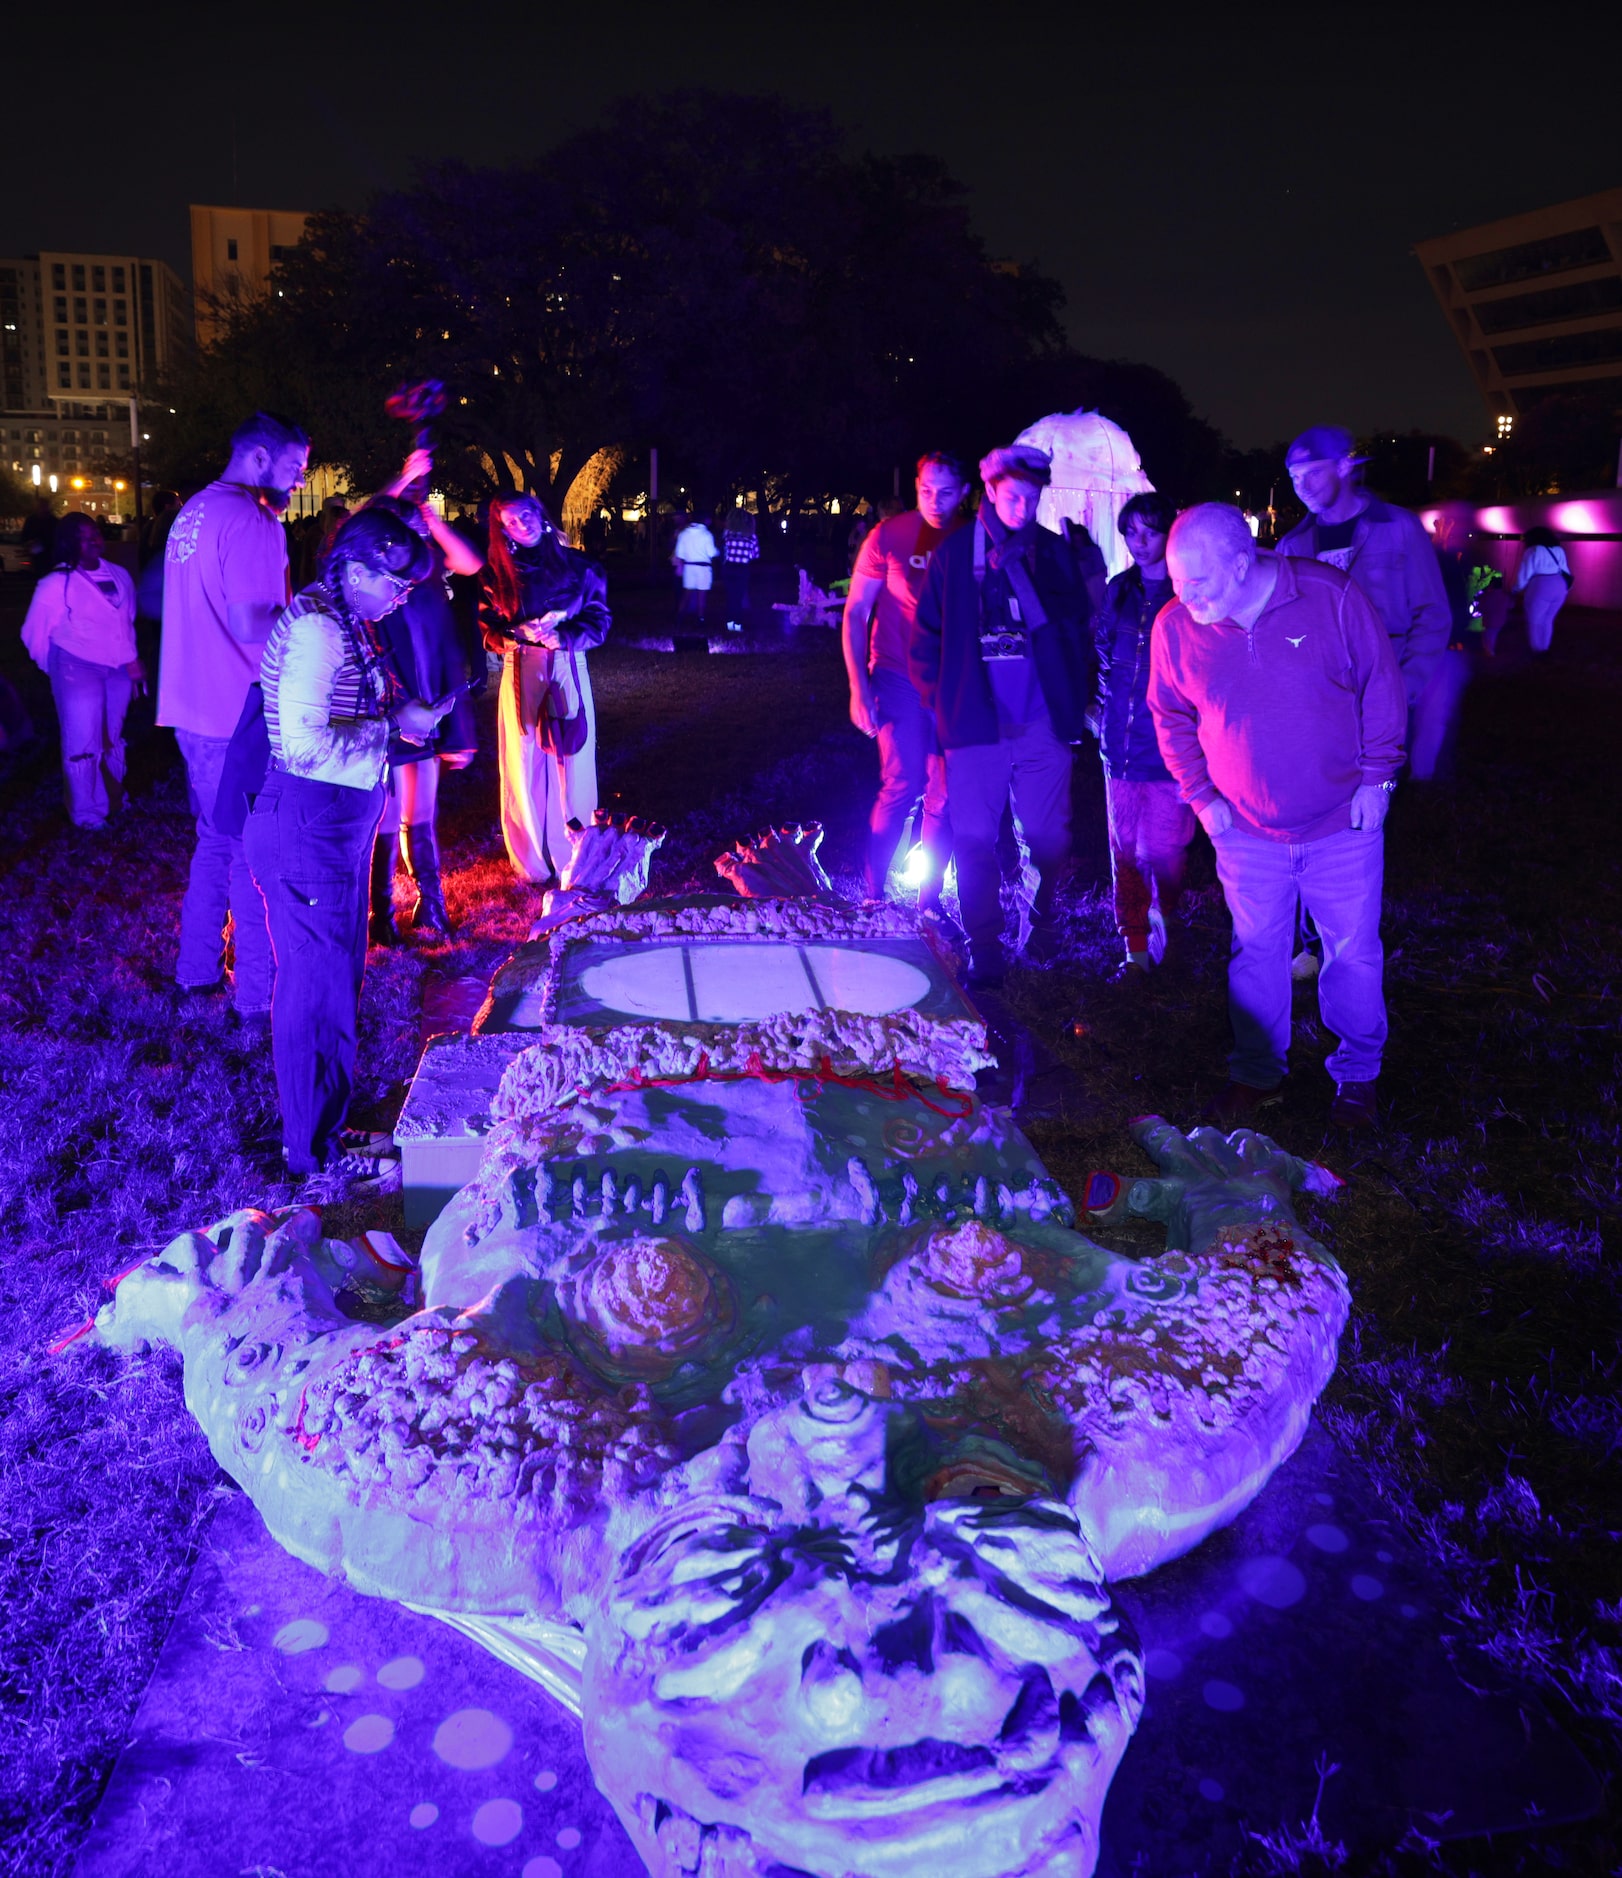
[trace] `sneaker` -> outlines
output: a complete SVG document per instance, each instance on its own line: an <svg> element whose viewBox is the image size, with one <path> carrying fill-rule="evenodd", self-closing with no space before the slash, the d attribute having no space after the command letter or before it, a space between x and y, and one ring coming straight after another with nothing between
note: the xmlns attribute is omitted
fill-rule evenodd
<svg viewBox="0 0 1622 1878"><path fill-rule="evenodd" d="M391 1134L360 1128L343 1128L334 1143L334 1152L339 1155L376 1160L394 1155L395 1147Z"/></svg>
<svg viewBox="0 0 1622 1878"><path fill-rule="evenodd" d="M334 1153L322 1169L305 1177L296 1198L304 1205L324 1205L398 1191L402 1183L401 1163L396 1158L347 1155Z"/></svg>
<svg viewBox="0 0 1622 1878"><path fill-rule="evenodd" d="M1321 962L1317 955L1309 950L1304 949L1291 960L1290 973L1292 980L1299 982L1307 982L1317 977L1321 968Z"/></svg>
<svg viewBox="0 0 1622 1878"><path fill-rule="evenodd" d="M1331 1125L1355 1131L1374 1129L1378 1126L1377 1081L1369 1080L1337 1083L1329 1117Z"/></svg>
<svg viewBox="0 0 1622 1878"><path fill-rule="evenodd" d="M1258 1111L1264 1108L1279 1105L1282 1101L1282 1086L1262 1090L1230 1079L1206 1105L1201 1117L1202 1124L1219 1128L1225 1133L1250 1124Z"/></svg>
<svg viewBox="0 0 1622 1878"><path fill-rule="evenodd" d="M1148 984L1150 977L1149 953L1145 952L1131 952L1112 974L1112 983L1124 989L1141 989Z"/></svg>

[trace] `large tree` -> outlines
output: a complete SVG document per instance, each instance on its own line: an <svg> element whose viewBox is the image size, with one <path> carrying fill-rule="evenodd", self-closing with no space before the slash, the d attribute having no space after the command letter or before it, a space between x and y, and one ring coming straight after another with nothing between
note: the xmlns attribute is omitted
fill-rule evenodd
<svg viewBox="0 0 1622 1878"><path fill-rule="evenodd" d="M893 469L932 444L976 453L1047 411L1085 400L1123 418L1178 489L1198 487L1213 442L1172 383L1149 369L1075 360L1061 342L1059 288L1034 269L995 263L971 228L962 190L933 157L848 157L828 116L771 99L687 93L629 101L534 165L497 170L444 164L357 214L319 214L263 302L221 309L225 335L161 401L153 462L177 482L207 475L240 412L257 404L284 411L311 429L317 456L373 487L397 467L406 433L383 415L382 398L398 382L437 377L449 388L439 478L468 497L520 483L559 505L580 469L601 450L627 453L639 465L656 445L669 478L711 504L741 486L803 492L887 490Z"/></svg>

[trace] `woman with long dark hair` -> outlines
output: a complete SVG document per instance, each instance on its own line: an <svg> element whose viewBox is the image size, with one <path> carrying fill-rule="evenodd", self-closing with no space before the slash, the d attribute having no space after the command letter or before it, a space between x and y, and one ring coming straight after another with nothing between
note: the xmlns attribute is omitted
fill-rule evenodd
<svg viewBox="0 0 1622 1878"><path fill-rule="evenodd" d="M378 625L434 567L426 546L398 516L370 509L353 516L337 531L320 580L297 595L277 618L264 648L260 677L271 764L244 828L245 855L266 906L275 965L271 1033L286 1163L295 1173L347 1172L343 1129L355 1070L358 1008L366 955L368 865L383 804L388 745L395 733L426 743L449 705L406 696L392 674Z"/></svg>
<svg viewBox="0 0 1622 1878"><path fill-rule="evenodd" d="M69 816L76 827L98 829L121 804L125 771L124 721L132 693L146 682L135 644L135 585L124 568L103 560L101 531L89 516L71 512L56 524L54 546L57 565L38 581L23 627L24 644L36 664L48 673L61 727L61 749Z"/></svg>
<svg viewBox="0 0 1622 1878"><path fill-rule="evenodd" d="M488 552L480 610L486 645L504 656L498 707L498 738L502 832L511 863L520 879L547 887L558 881L571 853L565 825L571 819L589 825L597 803L594 708L585 653L603 643L611 624L602 569L569 546L540 501L530 494L503 494L491 502Z"/></svg>

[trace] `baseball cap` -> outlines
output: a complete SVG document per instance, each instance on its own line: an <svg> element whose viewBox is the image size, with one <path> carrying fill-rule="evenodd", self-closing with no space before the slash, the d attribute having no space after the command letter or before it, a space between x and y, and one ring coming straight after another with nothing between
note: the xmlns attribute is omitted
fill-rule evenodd
<svg viewBox="0 0 1622 1878"><path fill-rule="evenodd" d="M1348 457L1355 463L1367 462L1367 458L1356 454L1355 441L1349 432L1339 426L1314 426L1299 434L1290 444L1286 453L1286 464L1297 460L1306 461L1337 460Z"/></svg>

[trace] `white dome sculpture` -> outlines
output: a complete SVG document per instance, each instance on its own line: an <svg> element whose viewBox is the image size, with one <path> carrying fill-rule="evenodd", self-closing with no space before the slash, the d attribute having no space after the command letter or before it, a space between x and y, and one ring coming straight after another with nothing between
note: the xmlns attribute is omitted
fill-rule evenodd
<svg viewBox="0 0 1622 1878"><path fill-rule="evenodd" d="M1037 519L1044 526L1059 532L1061 520L1084 525L1103 554L1111 577L1125 569L1130 560L1115 521L1129 497L1154 490L1128 433L1095 411L1079 410L1046 416L1022 431L1015 441L1036 446L1052 456L1051 483L1041 496Z"/></svg>

